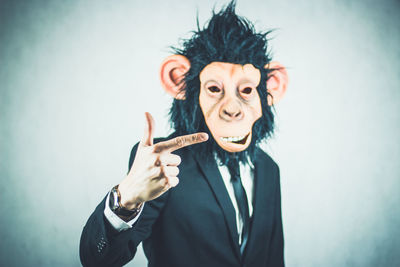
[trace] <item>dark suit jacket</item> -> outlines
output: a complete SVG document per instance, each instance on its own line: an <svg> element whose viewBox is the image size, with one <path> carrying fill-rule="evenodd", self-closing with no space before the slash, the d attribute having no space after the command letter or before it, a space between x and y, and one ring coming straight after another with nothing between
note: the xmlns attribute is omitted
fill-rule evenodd
<svg viewBox="0 0 400 267"><path fill-rule="evenodd" d="M136 248L143 240L143 248L149 262L149 266L193 267L198 266L204 267L267 266L279 267L284 265L279 168L275 162L261 150L257 150L257 158L254 163L255 167L254 195L253 204L254 210L252 218L250 235L244 256L240 256L234 208L217 166L215 162L207 162L202 155L195 154L189 148L184 148L175 152L182 157L179 176L180 182L177 187L171 189L157 199L147 202L139 219L131 229L119 233L115 231L104 216L105 199L99 204L88 220L83 230L80 245L80 253L81 261L84 266L121 266L131 260L136 252ZM131 151L130 167L136 153L137 145Z"/></svg>

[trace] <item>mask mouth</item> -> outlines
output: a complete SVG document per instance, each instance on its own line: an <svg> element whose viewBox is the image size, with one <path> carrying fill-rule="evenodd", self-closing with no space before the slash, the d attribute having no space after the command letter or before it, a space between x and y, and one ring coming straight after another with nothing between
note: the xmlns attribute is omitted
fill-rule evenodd
<svg viewBox="0 0 400 267"><path fill-rule="evenodd" d="M247 139L250 133L246 134L248 135L238 136L224 137L220 137L221 141L229 143L239 144L243 145L246 144Z"/></svg>

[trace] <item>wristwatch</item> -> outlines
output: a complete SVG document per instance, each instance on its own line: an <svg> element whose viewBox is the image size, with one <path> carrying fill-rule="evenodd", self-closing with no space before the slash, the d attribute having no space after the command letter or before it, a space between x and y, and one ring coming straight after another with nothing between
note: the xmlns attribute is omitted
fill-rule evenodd
<svg viewBox="0 0 400 267"><path fill-rule="evenodd" d="M142 203L136 208L129 210L122 206L121 201L121 197L120 192L118 188L119 185L115 185L112 189L110 193L109 204L110 207L113 212L124 220L127 219L135 217L139 212L142 205Z"/></svg>

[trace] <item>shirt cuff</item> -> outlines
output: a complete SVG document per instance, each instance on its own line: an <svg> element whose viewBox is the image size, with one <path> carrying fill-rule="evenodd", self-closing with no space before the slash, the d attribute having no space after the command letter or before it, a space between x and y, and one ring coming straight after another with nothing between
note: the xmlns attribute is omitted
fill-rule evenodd
<svg viewBox="0 0 400 267"><path fill-rule="evenodd" d="M104 214L106 218L110 223L113 227L115 229L119 232L132 228L133 224L138 220L141 214L145 203L142 204L140 208L139 213L131 220L127 222L126 222L116 215L111 209L109 205L110 192L109 194L108 192L107 198L105 204Z"/></svg>

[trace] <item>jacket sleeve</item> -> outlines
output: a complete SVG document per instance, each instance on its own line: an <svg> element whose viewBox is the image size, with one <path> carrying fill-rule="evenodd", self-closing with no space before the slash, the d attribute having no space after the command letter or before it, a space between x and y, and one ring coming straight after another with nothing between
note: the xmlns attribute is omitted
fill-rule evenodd
<svg viewBox="0 0 400 267"><path fill-rule="evenodd" d="M99 204L89 218L83 229L80 242L80 257L82 265L86 267L97 266L122 266L131 260L135 255L137 248L141 241L145 239L151 235L152 226L157 219L165 203L168 193L168 191L156 199L148 202L147 201L137 222L128 230L119 232L113 228L104 215L104 211L106 196ZM137 144L132 150L129 162L129 168L131 167L137 148Z"/></svg>
<svg viewBox="0 0 400 267"><path fill-rule="evenodd" d="M281 203L280 177L279 167L276 164L277 170L277 174L275 194L275 198L276 204L275 203L274 221L272 233L271 238L269 254L268 261L266 266L281 267L285 266L284 261L284 242L282 222Z"/></svg>

